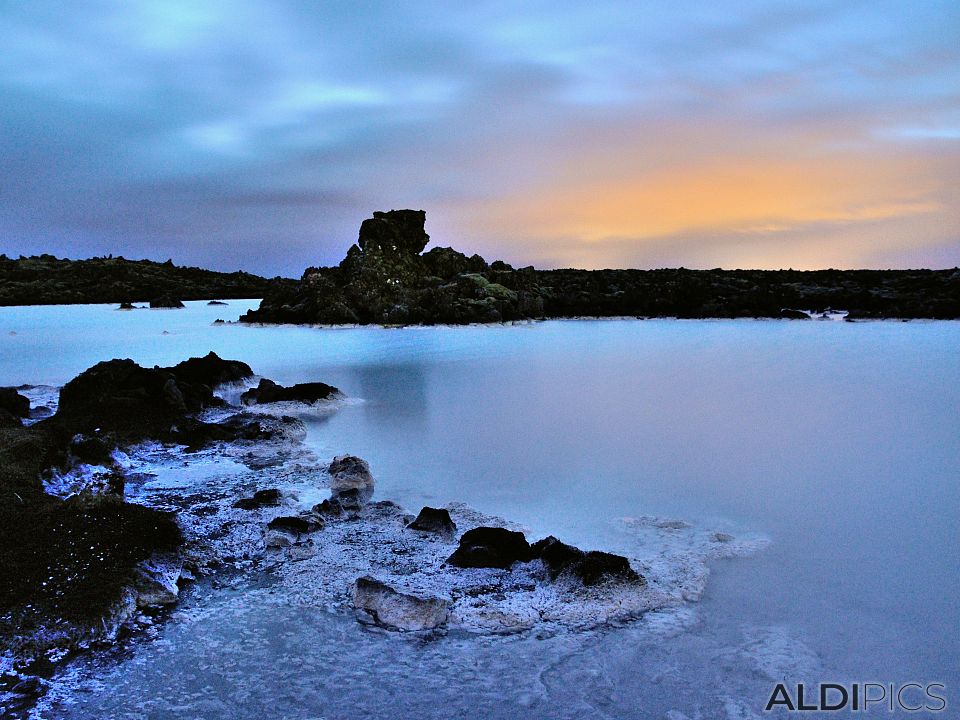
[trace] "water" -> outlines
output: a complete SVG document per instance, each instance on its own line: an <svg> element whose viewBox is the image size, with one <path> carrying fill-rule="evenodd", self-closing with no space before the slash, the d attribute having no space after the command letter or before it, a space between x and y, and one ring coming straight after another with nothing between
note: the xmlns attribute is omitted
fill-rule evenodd
<svg viewBox="0 0 960 720"><path fill-rule="evenodd" d="M233 320L256 301L231 301L228 308L188 302L188 310L118 312L107 306L0 308L0 384L61 384L96 361L116 356L163 366L210 350L248 362L256 372L285 383L321 379L364 401L310 421L307 441L322 458L349 451L371 461L380 495L412 508L458 500L527 525L534 536L552 533L581 546L628 551L631 539L618 518L657 514L729 531L764 533L772 544L756 556L715 563L707 590L681 630L675 618L573 637L444 640L424 645L361 630L348 618L279 605L267 613L254 597L212 596L209 619L175 620L151 643L82 695L75 716L171 716L386 717L417 712L428 716L621 717L758 717L777 678L829 681L945 682L950 702L960 702L960 568L957 561L960 459L960 322L861 323L749 321L564 321L501 327L328 329L211 325L216 317Z"/></svg>

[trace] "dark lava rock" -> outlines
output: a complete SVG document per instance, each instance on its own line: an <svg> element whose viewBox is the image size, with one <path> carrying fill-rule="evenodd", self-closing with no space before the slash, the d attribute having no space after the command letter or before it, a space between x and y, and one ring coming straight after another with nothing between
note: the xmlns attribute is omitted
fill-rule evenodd
<svg viewBox="0 0 960 720"><path fill-rule="evenodd" d="M280 504L281 494L278 489L263 489L255 492L253 496L248 498L241 498L234 503L233 507L238 509L251 510L269 506L276 506Z"/></svg>
<svg viewBox="0 0 960 720"><path fill-rule="evenodd" d="M268 379L261 379L257 387L244 392L241 396L241 402L246 405L263 404L284 401L297 401L307 403L311 403L326 399L339 394L339 390L335 387L319 382L296 384L290 387L284 387Z"/></svg>
<svg viewBox="0 0 960 720"><path fill-rule="evenodd" d="M307 534L322 529L323 525L313 520L296 516L283 516L272 519L268 524L268 529L288 532L292 534Z"/></svg>
<svg viewBox="0 0 960 720"><path fill-rule="evenodd" d="M332 518L344 516L344 509L338 498L332 498L326 499L319 503L313 506L312 511L317 514Z"/></svg>
<svg viewBox="0 0 960 720"><path fill-rule="evenodd" d="M234 360L224 360L211 350L205 357L191 358L167 369L178 381L201 384L212 388L224 383L241 381L253 376L253 372L249 365L243 362Z"/></svg>
<svg viewBox="0 0 960 720"><path fill-rule="evenodd" d="M212 306L224 306L229 304L227 303L222 301L216 300L210 300L207 304L207 305Z"/></svg>
<svg viewBox="0 0 960 720"><path fill-rule="evenodd" d="M625 557L600 551L592 551L586 552L558 540L552 535L534 544L531 549L533 557L539 557L547 568L552 580L563 574L570 574L578 578L584 585L591 586L606 581L616 580L634 582L642 582L643 578L633 570Z"/></svg>
<svg viewBox="0 0 960 720"><path fill-rule="evenodd" d="M150 300L150 308L178 309L186 307L180 300L168 295Z"/></svg>
<svg viewBox="0 0 960 720"><path fill-rule="evenodd" d="M780 318L786 319L803 320L807 320L811 319L809 315L803 311L787 308L780 309Z"/></svg>
<svg viewBox="0 0 960 720"><path fill-rule="evenodd" d="M0 408L0 428L7 427L21 427L23 423L21 419L8 411Z"/></svg>
<svg viewBox="0 0 960 720"><path fill-rule="evenodd" d="M90 465L111 465L113 461L111 444L96 436L77 434L71 440L69 448L70 453L79 461Z"/></svg>
<svg viewBox="0 0 960 720"><path fill-rule="evenodd" d="M22 418L27 418L30 414L30 400L24 396L19 394L15 388L9 387L0 387L0 410L4 410L17 417Z"/></svg>
<svg viewBox="0 0 960 720"><path fill-rule="evenodd" d="M120 310L132 310L136 309L132 303L128 302L122 302L117 309Z"/></svg>
<svg viewBox="0 0 960 720"><path fill-rule="evenodd" d="M440 509L428 507L423 507L415 520L406 526L409 529L426 532L439 534L445 536L453 536L456 532L456 525L452 520L447 509Z"/></svg>
<svg viewBox="0 0 960 720"><path fill-rule="evenodd" d="M267 489L256 491L254 494L253 499L261 505L279 505L281 497L281 492L277 489Z"/></svg>
<svg viewBox="0 0 960 720"><path fill-rule="evenodd" d="M458 567L483 567L509 569L515 561L526 562L531 559L531 548L523 534L498 527L480 527L467 531L461 538L457 549L445 562Z"/></svg>

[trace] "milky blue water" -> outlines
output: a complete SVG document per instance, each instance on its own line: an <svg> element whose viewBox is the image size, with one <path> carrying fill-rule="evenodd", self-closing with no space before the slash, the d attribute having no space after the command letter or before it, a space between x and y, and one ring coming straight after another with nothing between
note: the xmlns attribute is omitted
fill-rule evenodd
<svg viewBox="0 0 960 720"><path fill-rule="evenodd" d="M282 717L400 716L408 711L437 716L622 717L760 717L775 678L797 672L821 681L946 682L948 698L960 704L960 521L960 322L561 321L511 326L407 329L213 326L215 317L233 320L256 301L231 301L227 307L188 303L188 309L121 312L106 306L0 308L0 385L61 384L97 360L128 356L144 364L168 364L209 351L248 362L256 372L284 383L321 379L364 401L310 421L308 441L322 457L349 451L369 460L378 481L377 494L413 508L459 500L579 545L616 550L626 542L615 520L624 516L657 515L725 529L766 533L772 544L760 554L717 563L691 625L658 638L630 626L571 640L448 641L420 649L356 630L343 618L277 614L271 621L292 632L281 649L269 649L284 633L249 616L237 620L267 645L230 655L238 670L198 694L207 709L156 710L149 697L164 694L163 673L190 666L188 645L214 644L195 653L207 659L238 627L227 623L187 631L169 627L165 649L148 649L82 702L77 714L245 717L269 710ZM277 697L261 687L238 706L235 694L245 672L284 672L276 663L316 653L318 638L339 648L320 668L297 669L298 681L318 694ZM359 678L342 674L336 656L368 664Z"/></svg>

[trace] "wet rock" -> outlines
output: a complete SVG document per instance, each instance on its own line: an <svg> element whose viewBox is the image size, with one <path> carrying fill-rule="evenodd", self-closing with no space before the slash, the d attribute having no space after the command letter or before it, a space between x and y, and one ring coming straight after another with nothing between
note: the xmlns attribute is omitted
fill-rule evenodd
<svg viewBox="0 0 960 720"><path fill-rule="evenodd" d="M240 361L223 359L211 351L206 356L189 359L167 369L178 381L205 385L212 388L224 383L243 381L253 376L253 372L249 365Z"/></svg>
<svg viewBox="0 0 960 720"><path fill-rule="evenodd" d="M339 492L331 499L345 512L359 512L365 504L365 500L363 495L359 489L355 488L351 488Z"/></svg>
<svg viewBox="0 0 960 720"><path fill-rule="evenodd" d="M551 580L565 574L576 577L586 586L596 585L602 582L616 580L632 582L642 582L642 578L630 566L629 562L625 557L600 551L584 551L560 541L552 536L539 541L532 546L532 556L540 558L550 574Z"/></svg>
<svg viewBox="0 0 960 720"><path fill-rule="evenodd" d="M353 603L355 608L363 613L373 622L384 627L406 631L421 631L437 629L447 623L450 601L441 597L415 595L398 591L385 583L370 576L362 576L355 581L353 591Z"/></svg>
<svg viewBox="0 0 960 720"><path fill-rule="evenodd" d="M185 308L184 304L179 300L169 295L166 295L150 300L150 308L158 309L156 308L174 309Z"/></svg>
<svg viewBox="0 0 960 720"><path fill-rule="evenodd" d="M168 558L163 559L152 559L141 564L137 569L134 580L134 587L136 594L136 602L138 607L153 607L173 604L178 601L179 588L177 582L179 580L182 564L179 560Z"/></svg>
<svg viewBox="0 0 960 720"><path fill-rule="evenodd" d="M322 529L323 524L312 519L299 516L282 516L272 519L268 524L268 530L287 532L294 535L308 534L316 531Z"/></svg>
<svg viewBox="0 0 960 720"><path fill-rule="evenodd" d="M323 501L313 506L312 511L316 514L327 517L334 518L342 517L344 514L344 509L338 498L331 498Z"/></svg>
<svg viewBox="0 0 960 720"><path fill-rule="evenodd" d="M342 455L334 458L328 470L331 476L331 489L332 497L340 499L342 505L346 508L345 499L362 504L366 502L372 497L375 483L368 464L364 459L350 455ZM349 491L356 491L348 496Z"/></svg>
<svg viewBox="0 0 960 720"><path fill-rule="evenodd" d="M281 494L278 489L263 489L255 492L253 496L248 498L242 498L233 503L234 508L246 510L252 510L270 506L276 506L280 504Z"/></svg>
<svg viewBox="0 0 960 720"><path fill-rule="evenodd" d="M482 567L508 569L516 562L528 562L531 558L531 547L522 533L496 527L479 527L468 531L461 537L457 550L447 559L446 563L459 567Z"/></svg>
<svg viewBox="0 0 960 720"><path fill-rule="evenodd" d="M11 387L0 387L0 410L4 410L16 417L21 418L27 418L30 414L30 402L28 398L18 393L16 389Z"/></svg>
<svg viewBox="0 0 960 720"><path fill-rule="evenodd" d="M782 308L780 312L779 316L784 319L807 320L811 319L807 313L802 311L788 308Z"/></svg>
<svg viewBox="0 0 960 720"><path fill-rule="evenodd" d="M92 465L101 465L105 466L113 464L112 445L100 438L92 435L78 434L71 439L69 450L72 456L80 462Z"/></svg>
<svg viewBox="0 0 960 720"><path fill-rule="evenodd" d="M282 386L268 379L261 379L257 387L244 392L241 396L241 402L246 405L263 404L285 401L295 401L309 403L325 400L340 394L337 388L321 382L303 383L287 387Z"/></svg>
<svg viewBox="0 0 960 720"><path fill-rule="evenodd" d="M128 302L121 302L117 310L132 310L136 308L132 303Z"/></svg>
<svg viewBox="0 0 960 720"><path fill-rule="evenodd" d="M207 305L212 306L224 306L229 304L227 303L222 301L216 300L210 300L207 304Z"/></svg>
<svg viewBox="0 0 960 720"><path fill-rule="evenodd" d="M438 534L444 537L453 537L457 529L455 524L451 518L448 510L443 508L439 509L424 506L421 510L415 520L406 526L409 529L418 531Z"/></svg>

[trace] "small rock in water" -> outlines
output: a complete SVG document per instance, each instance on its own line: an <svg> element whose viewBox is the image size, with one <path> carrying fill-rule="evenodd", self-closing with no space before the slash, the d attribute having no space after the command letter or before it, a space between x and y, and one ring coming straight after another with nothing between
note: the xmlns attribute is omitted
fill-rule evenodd
<svg viewBox="0 0 960 720"><path fill-rule="evenodd" d="M497 527L478 527L463 534L457 549L445 562L458 567L482 567L508 569L517 561L525 562L531 560L531 548L523 533L512 531Z"/></svg>
<svg viewBox="0 0 960 720"><path fill-rule="evenodd" d="M367 462L357 456L343 455L334 458L329 468L329 472L331 476L331 488L332 496L341 500L341 504L346 508L347 504L343 502L348 492L355 491L355 496L360 504L366 503L373 496L374 486L374 480Z"/></svg>
<svg viewBox="0 0 960 720"><path fill-rule="evenodd" d="M241 396L241 401L244 405L265 404L284 401L297 401L307 403L312 403L339 395L339 390L335 387L319 382L303 383L288 387L282 386L266 378L260 380L258 386L244 392Z"/></svg>
<svg viewBox="0 0 960 720"><path fill-rule="evenodd" d="M355 581L353 592L353 603L355 608L366 613L376 623L385 627L408 631L420 631L436 629L447 622L449 611L449 600L432 596L420 596L401 592L370 576L362 576Z"/></svg>
<svg viewBox="0 0 960 720"><path fill-rule="evenodd" d="M406 526L409 529L418 531L438 534L447 537L451 537L455 534L457 529L455 523L453 522L447 509L439 509L424 506L415 520Z"/></svg>

